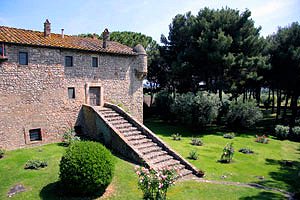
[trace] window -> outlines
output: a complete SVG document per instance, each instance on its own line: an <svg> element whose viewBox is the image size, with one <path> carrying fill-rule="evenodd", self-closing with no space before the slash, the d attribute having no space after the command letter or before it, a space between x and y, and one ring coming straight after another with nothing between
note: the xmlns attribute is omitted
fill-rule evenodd
<svg viewBox="0 0 300 200"><path fill-rule="evenodd" d="M29 130L30 141L40 141L42 140L41 129L39 128L37 129L33 129Z"/></svg>
<svg viewBox="0 0 300 200"><path fill-rule="evenodd" d="M0 42L0 57L5 57L6 55L5 45L3 43L1 44Z"/></svg>
<svg viewBox="0 0 300 200"><path fill-rule="evenodd" d="M73 87L69 87L68 90L68 95L69 99L75 99L75 88Z"/></svg>
<svg viewBox="0 0 300 200"><path fill-rule="evenodd" d="M26 52L19 52L19 64L22 65L28 65L28 53Z"/></svg>
<svg viewBox="0 0 300 200"><path fill-rule="evenodd" d="M92 57L92 67L98 67L98 57Z"/></svg>
<svg viewBox="0 0 300 200"><path fill-rule="evenodd" d="M65 56L65 66L68 67L72 67L73 65L73 57L71 56Z"/></svg>

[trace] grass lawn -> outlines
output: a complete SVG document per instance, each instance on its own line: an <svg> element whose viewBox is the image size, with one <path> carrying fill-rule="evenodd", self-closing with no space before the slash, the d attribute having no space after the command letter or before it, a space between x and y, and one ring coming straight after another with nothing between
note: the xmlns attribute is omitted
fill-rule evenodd
<svg viewBox="0 0 300 200"><path fill-rule="evenodd" d="M20 199L24 200L31 199L65 199L58 196L55 191L55 185L58 180L59 167L58 165L65 148L57 143L43 146L12 151L8 151L3 159L0 160L0 199ZM229 186L206 183L200 183L193 181L182 181L173 186L168 193L168 199L176 200L187 199L191 200L208 199L280 199L284 199L282 195L280 194L257 189L234 186ZM106 199L117 200L121 199L128 200L142 199L142 194L137 187L137 177L133 170L134 166L128 162L116 157L116 162L115 175L109 189L109 195L99 198L102 199ZM30 159L42 159L48 161L48 167L38 170L25 170L23 169L25 162ZM27 191L17 194L10 198L7 197L7 193L11 187L19 183L24 185Z"/></svg>
<svg viewBox="0 0 300 200"><path fill-rule="evenodd" d="M233 139L226 139L222 137L225 131L211 130L205 132L191 131L180 126L171 125L160 121L151 120L151 121L144 123L172 148L176 151L180 153L183 157L188 158L189 152L195 149L199 154L199 160L188 160L196 167L205 171L206 177L204 178L211 180L219 180L239 182L250 183L258 183L265 186L283 189L287 191L293 192L300 189L300 143L288 141L286 140L282 141L271 138L268 145L254 142L255 138L253 133L242 132ZM233 163L228 164L224 164L217 162L221 155L225 144L233 142L235 153L233 159ZM194 146L190 144L192 136L199 136L204 143L204 146ZM243 154L237 151L244 146L253 150L255 154ZM178 133L182 135L181 141L173 141L171 135L175 133ZM293 161L293 166L289 167L282 164L282 160L289 160ZM259 132L260 135L268 133L263 132Z"/></svg>

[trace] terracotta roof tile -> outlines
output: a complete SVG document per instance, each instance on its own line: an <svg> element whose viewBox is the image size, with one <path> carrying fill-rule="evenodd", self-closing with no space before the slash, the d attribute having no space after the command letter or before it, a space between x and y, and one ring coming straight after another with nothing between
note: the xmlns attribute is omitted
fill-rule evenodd
<svg viewBox="0 0 300 200"><path fill-rule="evenodd" d="M132 48L113 41L108 41L108 47L103 49L102 45L102 40L95 39L91 38L84 38L76 36L64 35L64 38L62 38L61 34L57 34L51 33L51 36L45 38L43 32L29 30L0 26L0 42L10 43L24 45L28 45L48 47L62 48L91 51L107 53L119 54L124 55L136 55Z"/></svg>

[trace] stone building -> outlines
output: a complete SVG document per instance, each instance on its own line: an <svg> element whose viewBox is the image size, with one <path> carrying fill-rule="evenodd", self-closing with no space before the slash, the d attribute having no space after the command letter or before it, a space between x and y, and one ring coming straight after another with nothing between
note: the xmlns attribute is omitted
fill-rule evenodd
<svg viewBox="0 0 300 200"><path fill-rule="evenodd" d="M61 34L51 33L51 24L46 19L43 32L0 26L0 147L7 149L14 149L30 145L60 141L63 133L75 124L79 112L83 104L101 106L107 101L121 106L142 123L143 117L143 101L142 80L147 71L147 56L143 47L139 44L133 49L124 45L109 40L109 33L107 29L103 32L103 41L93 38L83 38L74 36L64 35L63 30Z"/></svg>

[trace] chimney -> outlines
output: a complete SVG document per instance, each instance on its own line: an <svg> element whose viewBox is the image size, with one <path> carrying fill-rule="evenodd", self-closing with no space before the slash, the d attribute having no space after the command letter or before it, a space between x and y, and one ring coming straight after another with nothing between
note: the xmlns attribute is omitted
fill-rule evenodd
<svg viewBox="0 0 300 200"><path fill-rule="evenodd" d="M61 29L61 37L64 38L64 29Z"/></svg>
<svg viewBox="0 0 300 200"><path fill-rule="evenodd" d="M51 24L47 18L44 24L44 37L47 37L51 35Z"/></svg>
<svg viewBox="0 0 300 200"><path fill-rule="evenodd" d="M109 34L110 34L107 28L106 28L103 33L102 35L103 37L103 48L105 48L109 45L107 45L107 41L109 41Z"/></svg>

